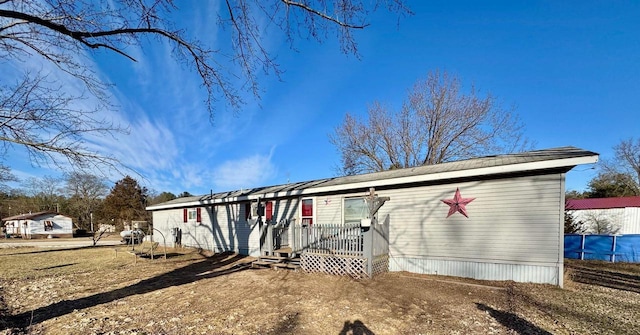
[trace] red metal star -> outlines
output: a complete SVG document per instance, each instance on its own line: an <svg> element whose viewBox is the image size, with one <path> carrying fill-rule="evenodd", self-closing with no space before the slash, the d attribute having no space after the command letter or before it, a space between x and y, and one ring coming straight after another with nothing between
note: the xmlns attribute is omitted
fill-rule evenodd
<svg viewBox="0 0 640 335"><path fill-rule="evenodd" d="M456 212L458 212L468 218L469 217L466 210L466 205L476 199L474 198L462 198L458 187L453 198L454 199L445 199L441 201L449 205L450 207L447 218Z"/></svg>

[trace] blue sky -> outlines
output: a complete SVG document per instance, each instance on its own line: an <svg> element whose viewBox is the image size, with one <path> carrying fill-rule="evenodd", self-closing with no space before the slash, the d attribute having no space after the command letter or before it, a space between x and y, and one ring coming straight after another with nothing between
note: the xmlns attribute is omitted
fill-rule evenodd
<svg viewBox="0 0 640 335"><path fill-rule="evenodd" d="M330 37L322 43L299 39L291 50L283 35L270 30L264 37L265 44L285 71L279 80L274 76L262 76L261 81L263 92L260 100L250 99L238 114L220 104L212 126L203 101L205 95L196 76L175 63L164 44L149 44L128 49L140 62L133 63L118 55L103 53L91 55L89 60L101 76L114 84L113 99L121 108L111 118L130 127L130 134L91 140L103 152L116 157L140 173L137 177L145 186L156 191L187 192L198 194L330 177L335 175L340 156L327 137L343 119L346 112L365 115L367 105L377 100L392 106L400 106L409 88L430 71L440 69L458 75L468 87L472 83L483 92L497 96L505 107L513 105L526 127L525 134L540 149L570 145L601 153L601 158L611 158L613 146L623 139L640 136L640 1L486 1L407 1L415 15L399 19L393 14L378 12L370 18L370 27L356 33L361 58L342 54L337 43ZM228 43L229 34L216 26L216 1L210 1L207 9L203 2L183 3L176 15L179 24L211 45ZM45 167L30 167L21 151L11 151L8 161L19 178L59 174ZM592 166L578 166L567 175L567 188L581 190L596 173Z"/></svg>

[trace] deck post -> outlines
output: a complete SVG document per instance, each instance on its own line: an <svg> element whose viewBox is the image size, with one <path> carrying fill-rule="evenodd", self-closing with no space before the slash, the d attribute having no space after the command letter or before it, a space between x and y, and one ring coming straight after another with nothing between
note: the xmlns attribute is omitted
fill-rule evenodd
<svg viewBox="0 0 640 335"><path fill-rule="evenodd" d="M273 255L274 249L274 232L273 225L268 222L266 222L267 229L267 233L265 241L267 251L269 252L269 255Z"/></svg>
<svg viewBox="0 0 640 335"><path fill-rule="evenodd" d="M372 278L373 264L373 231L372 227L363 228L363 239L364 237L363 246L363 255L367 262L367 267L366 271L369 278Z"/></svg>
<svg viewBox="0 0 640 335"><path fill-rule="evenodd" d="M292 219L289 225L289 229L287 230L289 245L292 251L292 254L297 252L297 243L295 235L296 228L295 225L295 219Z"/></svg>

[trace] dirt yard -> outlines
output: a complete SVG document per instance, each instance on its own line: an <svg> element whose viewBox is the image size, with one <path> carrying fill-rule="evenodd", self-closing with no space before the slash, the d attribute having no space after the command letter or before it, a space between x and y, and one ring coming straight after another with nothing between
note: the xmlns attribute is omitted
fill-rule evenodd
<svg viewBox="0 0 640 335"><path fill-rule="evenodd" d="M249 269L250 258L233 254L207 255L191 250L168 250L167 260L135 258L121 246L66 250L23 248L0 249L0 334L295 334L376 335L387 334L640 334L640 265L622 265L593 262L568 262L564 289L550 286L507 282L487 282L438 276L391 273L369 280L356 281L343 278L283 270Z"/></svg>

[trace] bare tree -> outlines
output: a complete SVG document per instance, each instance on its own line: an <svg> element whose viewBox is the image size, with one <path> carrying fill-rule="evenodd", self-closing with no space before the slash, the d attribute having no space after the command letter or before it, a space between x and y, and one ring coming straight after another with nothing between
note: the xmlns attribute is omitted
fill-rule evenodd
<svg viewBox="0 0 640 335"><path fill-rule="evenodd" d="M16 178L11 171L10 167L7 166L3 164L0 164L0 187L5 188L7 187L4 183L12 181L17 181L17 178Z"/></svg>
<svg viewBox="0 0 640 335"><path fill-rule="evenodd" d="M601 175L616 177L617 183L622 183L627 191L631 195L640 195L640 139L629 138L622 141L614 147L614 158L609 160L603 160L601 166Z"/></svg>
<svg viewBox="0 0 640 335"><path fill-rule="evenodd" d="M69 164L72 168L98 168L106 166L113 166L117 162L111 157L105 156L86 147L86 137L93 134L102 135L124 131L124 129L98 117L98 109L88 110L76 106L74 102L82 97L72 96L65 93L63 88L47 81L45 77L27 75L13 85L0 87L0 159L4 156L10 147L18 145L26 149L32 162L38 165L52 163L64 169Z"/></svg>
<svg viewBox="0 0 640 335"><path fill-rule="evenodd" d="M69 198L69 208L78 219L77 226L90 230L96 230L91 225L92 216L93 212L100 206L102 199L108 194L109 189L105 182L99 177L91 174L76 172L65 175L66 188L66 192Z"/></svg>
<svg viewBox="0 0 640 335"><path fill-rule="evenodd" d="M44 176L40 178L32 177L23 181L22 185L25 193L31 197L32 200L31 211L53 211L58 212L61 205L64 199L61 195L61 179L51 176Z"/></svg>
<svg viewBox="0 0 640 335"><path fill-rule="evenodd" d="M617 234L621 229L620 219L620 215L615 213L607 213L600 210L591 210L581 216L583 224L583 230L593 234Z"/></svg>
<svg viewBox="0 0 640 335"><path fill-rule="evenodd" d="M335 128L334 134L330 135L330 140L338 149L342 156L342 163L340 169L341 174L353 174L439 163L481 155L497 153L507 153L524 150L529 145L523 135L523 126L511 110L503 108L492 95L481 96L473 86L466 94L459 79L444 72L435 71L428 74L426 80L419 80L409 92L401 110L395 111L380 103L376 102L369 106L367 118L362 121L347 113L343 123Z"/></svg>
<svg viewBox="0 0 640 335"><path fill-rule="evenodd" d="M109 103L109 83L104 81L90 65L92 52L99 50L120 55L126 60L137 61L130 51L130 46L153 40L171 45L175 59L187 69L196 70L207 93L206 104L212 118L216 101L221 100L237 112L243 103L242 94L246 91L259 98L258 76L262 72L280 74L281 70L275 59L262 44L265 26L274 25L280 27L290 42L302 36L323 40L330 33L335 33L344 52L357 54L357 46L352 31L367 27L367 15L381 6L401 14L411 13L400 0L307 0L303 1L281 0L227 0L222 3L223 9L219 12L218 24L230 32L230 45L215 49L201 42L182 27L175 27L177 22L172 16L177 8L172 0L117 0L106 2L85 0L0 0L0 58L20 64L28 59L48 64L81 83L84 88L80 96L72 94L51 83L46 83L46 75L39 73L24 73L24 79L15 84L4 83L0 97L0 140L6 146L25 146L35 162L59 162L61 156L75 166L114 164L112 159L87 148L84 141L89 133L105 135L123 129L97 117L96 110L88 110L71 104L87 94L101 102L97 109L114 108Z"/></svg>

